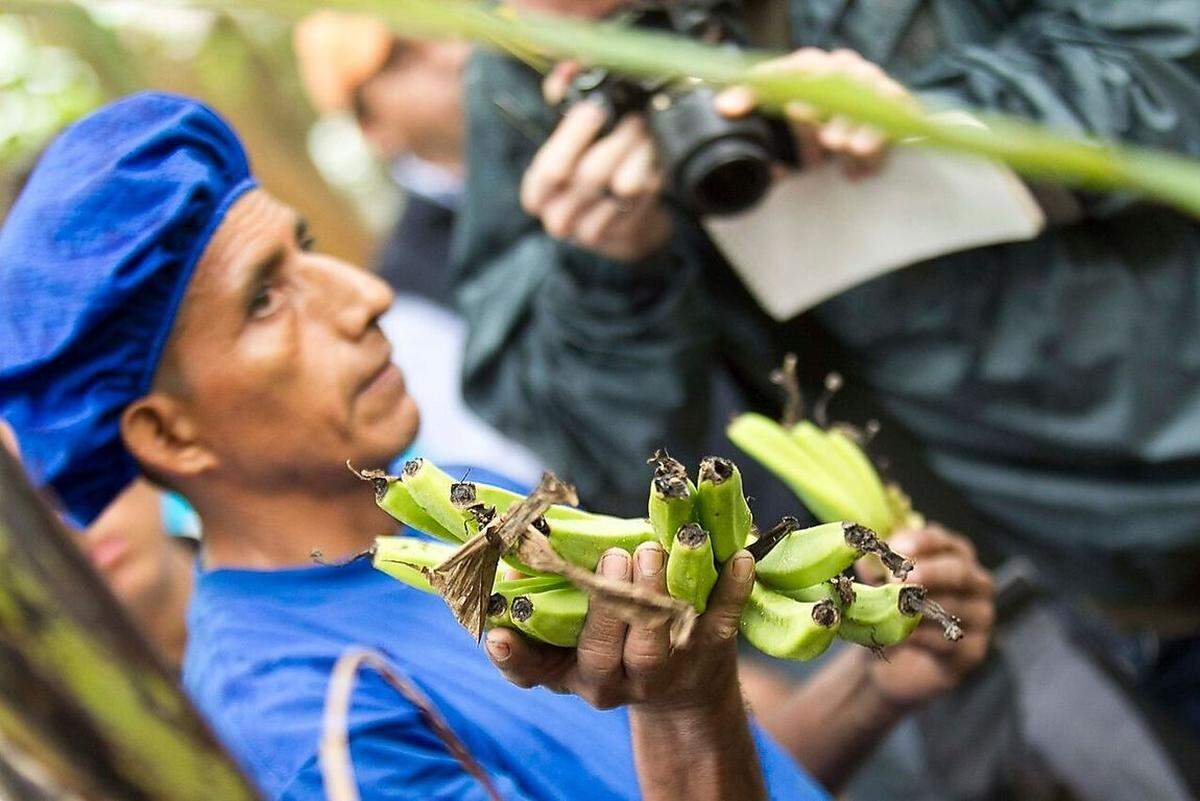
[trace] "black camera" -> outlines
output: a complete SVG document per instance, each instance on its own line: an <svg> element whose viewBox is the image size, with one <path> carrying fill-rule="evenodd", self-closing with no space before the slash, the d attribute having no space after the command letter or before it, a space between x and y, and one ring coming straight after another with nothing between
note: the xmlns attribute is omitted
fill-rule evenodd
<svg viewBox="0 0 1200 801"><path fill-rule="evenodd" d="M686 209L697 215L727 215L744 211L757 203L771 186L773 162L795 163L796 157L791 136L783 122L756 114L729 120L716 111L714 89L690 79L634 79L618 76L598 67L579 72L568 88L563 104L570 104L585 99L608 107L610 128L625 112L643 111L656 142L665 177L667 194ZM744 41L737 0L667 0L663 2L641 2L622 10L615 21L640 27L681 34L707 43L740 46Z"/></svg>

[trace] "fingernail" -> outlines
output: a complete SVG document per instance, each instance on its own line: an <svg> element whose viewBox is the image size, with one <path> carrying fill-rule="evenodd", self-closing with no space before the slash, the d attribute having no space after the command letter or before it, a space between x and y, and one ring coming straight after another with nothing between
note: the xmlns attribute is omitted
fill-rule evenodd
<svg viewBox="0 0 1200 801"><path fill-rule="evenodd" d="M640 572L645 576L656 576L663 568L664 564L663 551L656 545L651 544L639 547L636 552L636 558Z"/></svg>
<svg viewBox="0 0 1200 801"><path fill-rule="evenodd" d="M620 550L614 550L605 554L602 559L600 566L600 572L602 576L613 578L625 578L628 574L630 557L628 553Z"/></svg>
<svg viewBox="0 0 1200 801"><path fill-rule="evenodd" d="M740 581L746 581L752 574L754 567L754 560L752 556L748 555L744 555L735 559L732 570L735 578Z"/></svg>
<svg viewBox="0 0 1200 801"><path fill-rule="evenodd" d="M510 646L504 642L495 640L489 637L486 642L486 646L490 656L495 662L505 662L509 658L511 651Z"/></svg>
<svg viewBox="0 0 1200 801"><path fill-rule="evenodd" d="M914 550L916 544L912 535L902 534L896 534L889 538L888 544L893 550L903 554L907 551Z"/></svg>

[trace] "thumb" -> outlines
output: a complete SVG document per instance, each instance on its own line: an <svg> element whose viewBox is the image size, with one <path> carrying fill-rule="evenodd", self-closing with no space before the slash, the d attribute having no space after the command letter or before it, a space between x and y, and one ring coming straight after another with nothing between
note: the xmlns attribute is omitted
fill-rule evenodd
<svg viewBox="0 0 1200 801"><path fill-rule="evenodd" d="M543 82L543 96L550 105L556 105L562 101L572 80L580 70L580 64L576 61L563 61L555 64Z"/></svg>
<svg viewBox="0 0 1200 801"><path fill-rule="evenodd" d="M718 581L711 594L706 612L700 617L700 637L709 643L729 640L737 633L742 610L750 594L754 581L754 559L750 552L744 549L737 552L725 563Z"/></svg>
<svg viewBox="0 0 1200 801"><path fill-rule="evenodd" d="M745 116L751 112L757 106L757 98L753 90L746 86L736 85L727 88L719 93L714 99L714 104L718 112L728 118L737 118Z"/></svg>

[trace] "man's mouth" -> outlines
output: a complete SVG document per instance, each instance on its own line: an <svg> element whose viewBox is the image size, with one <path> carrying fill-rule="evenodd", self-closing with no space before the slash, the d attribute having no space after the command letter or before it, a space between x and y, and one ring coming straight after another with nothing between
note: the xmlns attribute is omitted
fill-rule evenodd
<svg viewBox="0 0 1200 801"><path fill-rule="evenodd" d="M360 394L364 394L379 387L389 384L394 381L401 382L399 370L391 360L391 352L389 347L387 357L379 367L371 373L360 389Z"/></svg>

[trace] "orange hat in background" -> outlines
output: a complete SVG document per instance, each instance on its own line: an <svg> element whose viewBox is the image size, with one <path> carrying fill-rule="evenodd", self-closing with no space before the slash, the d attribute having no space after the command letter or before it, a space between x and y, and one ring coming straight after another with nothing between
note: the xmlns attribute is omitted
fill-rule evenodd
<svg viewBox="0 0 1200 801"><path fill-rule="evenodd" d="M294 31L293 44L302 81L313 105L322 114L351 109L355 90L386 65L395 37L384 22L370 16L339 12L327 9L312 13L298 23Z"/></svg>

